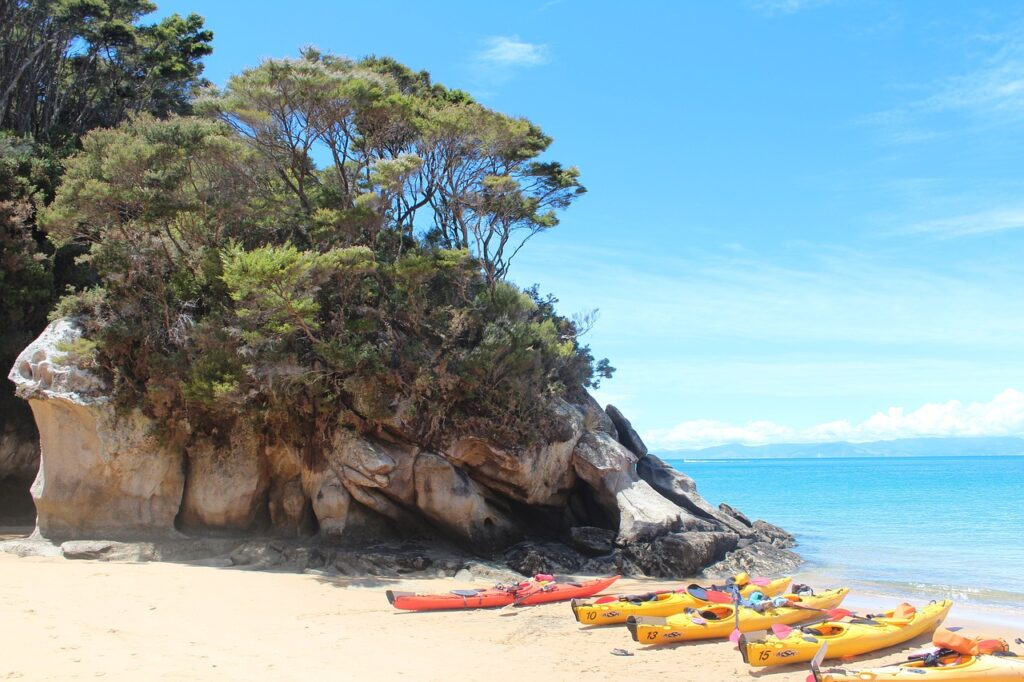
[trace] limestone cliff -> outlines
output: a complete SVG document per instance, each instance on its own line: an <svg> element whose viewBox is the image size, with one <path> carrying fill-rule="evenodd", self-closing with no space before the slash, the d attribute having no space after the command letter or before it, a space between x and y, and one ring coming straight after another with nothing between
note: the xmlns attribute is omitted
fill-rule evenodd
<svg viewBox="0 0 1024 682"><path fill-rule="evenodd" d="M611 405L604 411L588 395L577 404L558 402L559 429L551 441L524 452L510 453L474 434L466 434L441 448L427 449L401 435L401 429L338 427L321 466L309 467L297 449L249 426L227 424L217 440L195 437L181 444L162 441L153 421L136 409L117 412L109 398L109 387L94 375L66 363L60 350L81 334L72 320L56 320L20 355L10 374L20 396L28 400L40 431L41 463L31 491L37 507L37 533L50 539L167 537L179 534L318 536L325 543L362 545L393 537L445 537L482 556L505 552L510 564L526 571L535 565L687 576L725 558L742 567L746 550L763 562L766 548L793 544L786 532L760 521L752 524L732 507L713 508L697 492L694 482L651 455L626 418ZM534 545L516 545L529 537Z"/></svg>

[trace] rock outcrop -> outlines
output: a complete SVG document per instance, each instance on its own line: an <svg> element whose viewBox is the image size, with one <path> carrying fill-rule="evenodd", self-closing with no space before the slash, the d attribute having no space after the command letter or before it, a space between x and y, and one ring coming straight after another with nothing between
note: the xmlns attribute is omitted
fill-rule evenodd
<svg viewBox="0 0 1024 682"><path fill-rule="evenodd" d="M19 395L29 401L40 432L41 462L32 490L37 509L37 536L60 540L103 540L107 544L65 544L66 556L160 558L160 550L128 549L110 541L131 538L235 536L317 539L319 547L365 547L410 538L454 543L478 555L501 556L508 566L524 572L589 570L683 577L709 567L751 566L764 570L774 560L790 566L792 537L772 524L750 520L727 504L715 509L697 493L695 482L652 455L625 416L611 405L604 410L587 394L575 404L561 401L554 405L556 420L547 442L521 452L509 451L478 435L466 434L441 447L417 444L391 423L364 428L339 423L321 457L312 462L292 445L240 422L221 426L216 438L192 434L186 442L164 442L153 421L137 410L114 411L109 388L97 376L65 362L62 351L81 334L73 322L62 319L50 325L19 357L10 375ZM255 543L232 550L226 561L231 565L276 566L285 563L333 567L344 572L374 572L357 551L304 549ZM402 554L409 570L439 565Z"/></svg>
<svg viewBox="0 0 1024 682"><path fill-rule="evenodd" d="M63 363L61 349L80 335L73 323L62 320L53 323L19 355L9 377L16 385L19 396L28 399L39 429L41 458L39 470L31 489L37 512L37 531L46 537L89 538L112 533L121 536L172 534L185 483L182 454L164 447L155 436L148 420L136 411L119 416L105 395L107 388L94 375Z"/></svg>

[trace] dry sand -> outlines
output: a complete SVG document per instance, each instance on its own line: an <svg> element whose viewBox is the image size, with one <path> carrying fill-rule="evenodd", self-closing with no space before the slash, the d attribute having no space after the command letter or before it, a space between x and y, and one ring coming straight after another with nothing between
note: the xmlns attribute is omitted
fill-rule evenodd
<svg viewBox="0 0 1024 682"><path fill-rule="evenodd" d="M436 592L468 586L450 579L418 580L356 579L204 567L167 563L104 563L0 554L0 678L48 679L299 680L526 680L604 679L609 680L670 679L675 681L766 680L773 682L804 681L807 670L796 667L751 671L729 643L717 642L644 649L630 639L624 627L581 628L565 603L526 608L443 613L396 612L384 599L385 588ZM895 652L858 661L862 667L901 660L905 652L925 646L925 637ZM669 583L622 581L616 590L635 591ZM987 629L1010 637L1005 623ZM612 655L614 648L626 649L634 656ZM947 624L963 621L955 609Z"/></svg>

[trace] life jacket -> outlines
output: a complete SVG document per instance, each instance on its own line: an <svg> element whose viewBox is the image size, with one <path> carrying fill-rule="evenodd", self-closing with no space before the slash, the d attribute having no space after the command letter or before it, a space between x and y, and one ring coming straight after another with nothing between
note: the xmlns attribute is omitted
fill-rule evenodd
<svg viewBox="0 0 1024 682"><path fill-rule="evenodd" d="M933 645L939 648L966 655L990 654L1009 651L1009 644L1001 638L990 638L980 635L975 635L969 631L965 633L961 628L955 631L940 627L933 635Z"/></svg>
<svg viewBox="0 0 1024 682"><path fill-rule="evenodd" d="M914 616L916 612L916 608L908 603L900 603L893 612L892 619L907 620Z"/></svg>

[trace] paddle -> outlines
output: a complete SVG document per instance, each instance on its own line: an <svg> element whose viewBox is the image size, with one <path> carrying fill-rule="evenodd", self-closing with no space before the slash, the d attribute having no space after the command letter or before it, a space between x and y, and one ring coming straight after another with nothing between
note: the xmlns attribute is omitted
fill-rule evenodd
<svg viewBox="0 0 1024 682"><path fill-rule="evenodd" d="M765 586L770 585L772 581L768 578L764 577L757 577L750 579L749 583L760 586Z"/></svg>
<svg viewBox="0 0 1024 682"><path fill-rule="evenodd" d="M823 642L821 647L810 662L811 675L807 677L805 682L821 682L822 678L820 672L820 666L826 655L827 647L827 643Z"/></svg>
<svg viewBox="0 0 1024 682"><path fill-rule="evenodd" d="M698 600L717 603L732 603L734 600L732 596L727 593L716 590L705 588L695 584L690 586L686 589L688 594Z"/></svg>
<svg viewBox="0 0 1024 682"><path fill-rule="evenodd" d="M729 641L738 646L742 635L740 628L740 594L738 589L734 588L733 596L734 598L734 604L735 622L734 629L730 634Z"/></svg>

